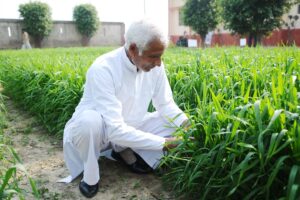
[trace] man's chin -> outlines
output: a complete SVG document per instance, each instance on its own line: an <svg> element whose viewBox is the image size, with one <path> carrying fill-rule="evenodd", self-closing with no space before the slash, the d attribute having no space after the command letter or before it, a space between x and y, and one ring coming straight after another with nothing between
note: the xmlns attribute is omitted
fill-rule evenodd
<svg viewBox="0 0 300 200"><path fill-rule="evenodd" d="M147 72L151 71L152 68L147 68L142 70L145 72Z"/></svg>

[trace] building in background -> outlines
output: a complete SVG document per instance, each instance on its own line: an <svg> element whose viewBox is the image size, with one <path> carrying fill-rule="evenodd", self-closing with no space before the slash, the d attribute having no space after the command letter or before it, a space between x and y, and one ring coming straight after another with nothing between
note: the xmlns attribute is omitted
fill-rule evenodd
<svg viewBox="0 0 300 200"><path fill-rule="evenodd" d="M293 18L295 16L300 16L300 4L298 4L293 6L289 12L283 16L283 21L288 24L282 26L281 29L275 30L268 36L262 38L262 45L267 46L274 46L284 44L290 44L294 43L298 46L300 46L300 19L295 21ZM182 8L184 5L186 0L168 0L169 18L169 25L168 27L169 37L172 43L176 44L180 36L184 35L186 32L189 39L196 39L199 46L201 39L194 31L192 31L190 27L184 26L183 19L183 13ZM224 29L223 25L219 25L213 32L211 40L211 46L225 46L240 45L240 36L231 34L229 30ZM291 26L292 21L294 21L294 26Z"/></svg>
<svg viewBox="0 0 300 200"><path fill-rule="evenodd" d="M200 37L189 27L184 25L183 20L183 12L182 8L185 4L185 0L168 0L168 10L169 15L168 17L169 21L168 26L168 32L170 41L175 45L180 38L180 37L184 35L189 39L196 39L199 45L200 43Z"/></svg>

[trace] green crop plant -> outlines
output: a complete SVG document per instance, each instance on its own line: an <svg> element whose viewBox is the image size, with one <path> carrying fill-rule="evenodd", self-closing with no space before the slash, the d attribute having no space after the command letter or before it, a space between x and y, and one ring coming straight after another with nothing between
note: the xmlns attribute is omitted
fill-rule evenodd
<svg viewBox="0 0 300 200"><path fill-rule="evenodd" d="M300 176L299 137L300 91L299 79L300 69L299 48L274 48L266 49L260 48L254 51L251 49L227 48L225 49L209 49L202 51L190 51L183 49L177 51L175 55L170 56L171 67L168 68L170 82L173 88L176 101L192 116L193 124L191 131L179 130L177 134L185 138L184 142L164 159L163 165L167 166L169 172L164 177L176 192L192 199L276 199L280 198L297 199L300 194ZM196 140L190 140L188 136L192 136Z"/></svg>
<svg viewBox="0 0 300 200"><path fill-rule="evenodd" d="M168 78L173 91L174 99L191 119L192 124L189 130L180 129L174 134L183 137L183 142L163 159L162 166L166 168L166 173L163 177L176 193L192 199L297 199L300 194L300 105L300 51L297 47L260 48L232 48L215 48L201 49L173 48L166 51L163 59L166 66ZM76 49L54 49L26 51L0 51L0 79L3 83L5 93L10 96L24 108L37 115L43 124L52 133L62 137L64 125L71 116L82 94L86 70L97 56L112 49L110 48L92 48ZM148 109L153 110L153 106Z"/></svg>
<svg viewBox="0 0 300 200"><path fill-rule="evenodd" d="M21 173L25 174L26 178L28 178L28 181L31 186L34 197L39 198L39 193L36 186L35 182L28 174L26 170L22 164L21 160L14 148L10 146L10 141L4 134L4 128L7 128L6 113L7 112L4 103L4 97L0 92L0 199L11 199L16 197L16 196L20 199L25 199L26 195L26 191L20 187L20 181L25 177L20 175Z"/></svg>
<svg viewBox="0 0 300 200"><path fill-rule="evenodd" d="M6 93L14 99L24 109L28 110L39 118L48 131L58 136L62 136L64 126L66 122L71 116L82 94L85 77L84 74L87 68L97 56L97 55L107 51L112 48L105 48L101 50L91 48L88 52L84 53L85 49L74 49L68 51L64 49L48 50L34 50L32 53L24 51L8 51L4 53L7 55L0 55L1 64L0 65L3 84Z"/></svg>

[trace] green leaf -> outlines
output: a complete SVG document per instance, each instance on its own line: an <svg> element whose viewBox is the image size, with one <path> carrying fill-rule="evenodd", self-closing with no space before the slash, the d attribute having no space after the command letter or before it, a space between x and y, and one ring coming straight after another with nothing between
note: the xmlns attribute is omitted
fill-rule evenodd
<svg viewBox="0 0 300 200"><path fill-rule="evenodd" d="M255 102L254 105L255 117L257 125L258 123L259 133L262 133L263 130L262 125L262 121L260 111L260 106L261 102L259 100Z"/></svg>
<svg viewBox="0 0 300 200"><path fill-rule="evenodd" d="M279 109L281 110L275 110L275 111L266 129L267 130L263 130L265 131L270 130L274 124L275 122L283 111L283 109Z"/></svg>
<svg viewBox="0 0 300 200"><path fill-rule="evenodd" d="M240 142L238 142L237 145L243 147L255 150L256 152L257 150L253 145Z"/></svg>
<svg viewBox="0 0 300 200"><path fill-rule="evenodd" d="M291 200L295 199L296 200L297 195L298 191L300 194L299 187L299 183L300 185L299 179L297 180L298 173L300 173L300 167L296 165L293 165L292 169L291 169L288 181L287 190L287 199L291 199Z"/></svg>
<svg viewBox="0 0 300 200"><path fill-rule="evenodd" d="M5 188L7 185L9 181L9 180L13 175L14 174L16 173L16 168L14 167L10 167L12 168L9 168L6 172L4 177L2 181L2 184L0 188L0 195L1 197L3 193L5 189Z"/></svg>
<svg viewBox="0 0 300 200"><path fill-rule="evenodd" d="M269 189L274 182L275 179L279 171L284 165L284 161L288 158L290 157L287 154L286 156L282 156L276 161L275 166L274 166L272 171L270 175L269 176L266 187L267 190L269 190Z"/></svg>

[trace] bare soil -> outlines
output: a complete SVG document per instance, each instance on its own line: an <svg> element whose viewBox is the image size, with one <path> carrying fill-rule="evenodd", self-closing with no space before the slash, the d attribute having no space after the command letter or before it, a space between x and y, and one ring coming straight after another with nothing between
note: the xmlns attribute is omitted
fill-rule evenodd
<svg viewBox="0 0 300 200"><path fill-rule="evenodd" d="M16 107L12 101L8 99L5 103L6 104L8 124L7 129L5 129L5 135L11 139L13 146L16 150L21 158L30 176L35 180L42 195L42 199L57 200L57 199L74 200L86 199L79 193L78 185L82 177L80 177L68 184L55 182L69 175L63 159L63 149L61 140L49 135L45 129L40 125L34 117L25 112L21 109ZM133 174L123 165L117 162L102 158L99 161L101 172L101 179L98 194L92 199L111 200L140 200L175 199L171 193L164 190L160 178L154 174L144 175ZM26 189L29 193L26 199L35 199L30 193L31 189L28 179L23 179L20 187Z"/></svg>

